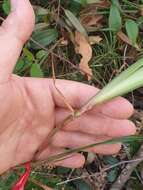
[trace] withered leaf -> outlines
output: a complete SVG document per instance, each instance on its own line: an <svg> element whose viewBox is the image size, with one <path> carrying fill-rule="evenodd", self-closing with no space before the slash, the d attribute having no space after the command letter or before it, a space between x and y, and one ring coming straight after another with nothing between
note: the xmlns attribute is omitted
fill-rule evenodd
<svg viewBox="0 0 143 190"><path fill-rule="evenodd" d="M101 42L102 38L98 35L96 36L89 36L89 39L90 45L99 44Z"/></svg>
<svg viewBox="0 0 143 190"><path fill-rule="evenodd" d="M129 45L133 45L132 44L130 40L126 34L125 34L121 31L120 30L117 34L118 37L124 42Z"/></svg>
<svg viewBox="0 0 143 190"><path fill-rule="evenodd" d="M89 66L89 61L91 60L92 56L92 49L88 41L84 35L77 31L75 33L75 37L76 53L80 54L82 57L80 61L79 67L81 70L82 71L85 73L88 78L89 81L91 79L93 74L91 68Z"/></svg>
<svg viewBox="0 0 143 190"><path fill-rule="evenodd" d="M101 15L89 15L81 17L81 20L82 24L86 27L95 26L100 26L100 23L99 23L103 18L103 16Z"/></svg>

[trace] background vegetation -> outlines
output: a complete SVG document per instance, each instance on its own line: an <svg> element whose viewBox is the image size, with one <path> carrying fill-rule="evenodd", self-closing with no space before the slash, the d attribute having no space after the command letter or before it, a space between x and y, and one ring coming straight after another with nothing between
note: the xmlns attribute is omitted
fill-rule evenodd
<svg viewBox="0 0 143 190"><path fill-rule="evenodd" d="M102 88L113 78L138 59L143 56L143 0L132 1L124 0L111 0L113 1L104 0L31 0L36 14L36 23L34 31L31 38L25 46L14 70L15 73L21 76L42 77L52 77L52 64L54 64L56 78L79 81ZM137 153L141 146L139 143L124 144L122 151L117 155L104 157L100 155L86 154L87 160L84 168L75 170L60 167L56 168L48 166L43 166L32 172L29 182L26 188L28 190L35 190L46 189L47 187L42 185L47 185L59 190L74 190L111 189L111 187L126 166L123 160L132 160L139 157ZM142 100L143 92L142 88L127 96L127 98L133 103L136 110L134 117L132 118L138 127L138 134L142 134L143 114L143 102ZM143 176L142 161L135 169L130 178L127 179L125 189L139 190L143 188ZM0 189L5 190L9 189L18 177L16 172L11 171L0 178ZM10 8L8 0L0 1L0 15L1 21L8 15ZM78 50L82 43L86 49L84 49L85 55L84 66L81 63L81 58L84 53ZM75 30L84 36L84 40L79 39L79 45L77 43ZM89 51L92 51L92 56L88 55ZM77 179L78 175L81 177Z"/></svg>

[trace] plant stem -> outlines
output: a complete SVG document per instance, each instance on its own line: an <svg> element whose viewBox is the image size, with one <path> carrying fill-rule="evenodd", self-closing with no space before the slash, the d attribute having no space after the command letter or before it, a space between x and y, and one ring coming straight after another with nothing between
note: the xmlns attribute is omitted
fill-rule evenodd
<svg viewBox="0 0 143 190"><path fill-rule="evenodd" d="M63 160L67 158L67 156L71 155L72 154L77 152L86 150L90 148L92 148L96 146L107 144L113 144L121 142L124 143L128 143L134 141L143 141L143 136L139 136L134 135L130 136L127 136L123 137L115 138L105 141L92 144L76 148L68 150L65 151L65 152L57 154L57 155L50 156L48 159L41 161L32 162L32 167L37 167L35 166L45 164L49 163L48 164L55 162L61 161L61 159Z"/></svg>

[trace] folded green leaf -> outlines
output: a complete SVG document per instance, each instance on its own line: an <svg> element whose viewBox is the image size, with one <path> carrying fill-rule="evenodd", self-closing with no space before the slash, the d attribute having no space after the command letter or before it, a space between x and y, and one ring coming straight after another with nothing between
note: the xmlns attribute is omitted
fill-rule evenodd
<svg viewBox="0 0 143 190"><path fill-rule="evenodd" d="M137 41L137 39L139 32L138 24L133 20L131 19L127 19L125 24L126 28L127 34L133 45L134 47L136 45Z"/></svg>
<svg viewBox="0 0 143 190"><path fill-rule="evenodd" d="M109 27L112 31L117 32L121 29L122 23L122 21L119 9L118 8L115 4L112 4L110 9L109 22Z"/></svg>
<svg viewBox="0 0 143 190"><path fill-rule="evenodd" d="M48 28L46 28L42 30L37 30L33 33L32 38L37 42L42 45L46 47L51 44L51 43L56 41L58 37L58 33L56 29ZM31 47L34 49L40 49L40 47L32 42L31 43Z"/></svg>
<svg viewBox="0 0 143 190"><path fill-rule="evenodd" d="M44 77L43 71L41 69L39 64L35 63L33 64L32 65L30 72L30 76L33 77L40 77L40 78Z"/></svg>
<svg viewBox="0 0 143 190"><path fill-rule="evenodd" d="M80 22L71 11L67 10L65 10L65 14L72 24L76 29L78 31L84 35L86 38L88 36L86 31Z"/></svg>
<svg viewBox="0 0 143 190"><path fill-rule="evenodd" d="M111 0L112 4L113 5L114 5L119 8L121 8L120 5L119 0Z"/></svg>

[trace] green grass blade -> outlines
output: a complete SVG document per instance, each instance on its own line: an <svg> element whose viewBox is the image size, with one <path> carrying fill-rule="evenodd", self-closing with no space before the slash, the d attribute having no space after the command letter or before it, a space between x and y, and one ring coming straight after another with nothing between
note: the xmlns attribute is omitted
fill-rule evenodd
<svg viewBox="0 0 143 190"><path fill-rule="evenodd" d="M137 62L133 64L120 74L108 84L109 86L109 84L114 86L115 84L119 84L118 83L123 81L128 78L134 73L142 67L143 67L143 58L137 61Z"/></svg>
<svg viewBox="0 0 143 190"><path fill-rule="evenodd" d="M89 102L85 104L85 107L88 107L105 102L110 100L118 96L121 96L138 88L142 86L143 86L143 59L141 59L127 69L114 79L101 90L101 91L91 98Z"/></svg>
<svg viewBox="0 0 143 190"><path fill-rule="evenodd" d="M93 104L99 104L110 100L116 97L121 96L134 90L138 88L143 86L143 68L140 69L140 70L135 73L135 74L124 81L114 86L115 87L110 86L110 85L104 88L93 98L92 103Z"/></svg>
<svg viewBox="0 0 143 190"><path fill-rule="evenodd" d="M69 155L77 152L86 150L90 148L92 148L96 146L108 144L123 143L130 143L134 141L141 142L143 141L143 136L138 136L134 135L132 136L128 136L116 138L113 138L113 139L102 142L92 144L85 146L84 146L77 148L71 149L59 154L52 156L51 156L46 160L49 162L58 161L64 158L65 157L69 156Z"/></svg>
<svg viewBox="0 0 143 190"><path fill-rule="evenodd" d="M135 21L131 19L127 19L125 25L127 33L128 36L131 41L133 46L135 46L137 42L137 40L139 33L139 29L138 25Z"/></svg>

